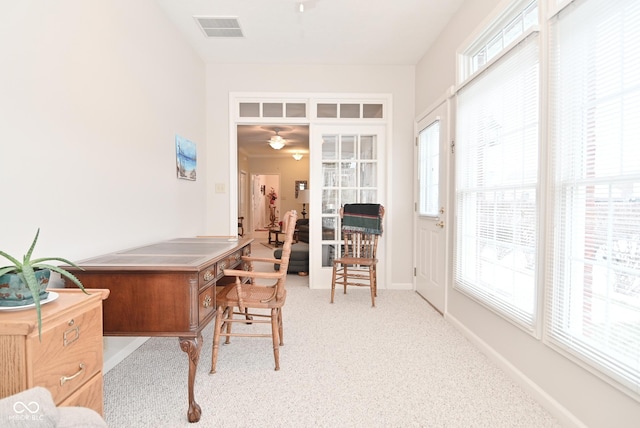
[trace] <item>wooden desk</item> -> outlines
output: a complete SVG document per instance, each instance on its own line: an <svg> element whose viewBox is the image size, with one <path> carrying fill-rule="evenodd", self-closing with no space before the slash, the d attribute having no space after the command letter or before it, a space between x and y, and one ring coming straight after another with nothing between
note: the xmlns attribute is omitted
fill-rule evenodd
<svg viewBox="0 0 640 428"><path fill-rule="evenodd" d="M253 239L231 240L224 238L180 238L116 252L77 262L84 270L66 266L64 267L78 277L86 288L105 288L111 291L109 299L104 301L104 336L174 336L179 338L180 347L189 357L188 390L189 396L188 421L199 422L202 410L196 402L193 394L196 370L202 345L202 331L216 315L215 285L223 276L223 269L237 267L242 263L241 256L250 254L250 245ZM76 286L67 282L68 287Z"/></svg>

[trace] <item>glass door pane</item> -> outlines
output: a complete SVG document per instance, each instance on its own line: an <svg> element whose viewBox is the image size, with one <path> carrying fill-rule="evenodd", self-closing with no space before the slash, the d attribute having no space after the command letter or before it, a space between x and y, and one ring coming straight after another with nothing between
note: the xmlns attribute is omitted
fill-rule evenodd
<svg viewBox="0 0 640 428"><path fill-rule="evenodd" d="M418 150L418 182L419 188L418 197L419 215L424 216L438 216L439 204L439 192L440 136L440 122L438 119L419 133Z"/></svg>

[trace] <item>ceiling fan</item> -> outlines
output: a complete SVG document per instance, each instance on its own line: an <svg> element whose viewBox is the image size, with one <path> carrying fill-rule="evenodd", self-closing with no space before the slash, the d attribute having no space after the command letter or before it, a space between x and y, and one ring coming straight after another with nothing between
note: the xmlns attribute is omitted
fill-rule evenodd
<svg viewBox="0 0 640 428"><path fill-rule="evenodd" d="M276 135L271 137L271 139L267 141L271 147L276 150L280 150L281 149L285 146L286 142L286 140L281 136L279 134L280 129L278 128L273 129L275 130Z"/></svg>

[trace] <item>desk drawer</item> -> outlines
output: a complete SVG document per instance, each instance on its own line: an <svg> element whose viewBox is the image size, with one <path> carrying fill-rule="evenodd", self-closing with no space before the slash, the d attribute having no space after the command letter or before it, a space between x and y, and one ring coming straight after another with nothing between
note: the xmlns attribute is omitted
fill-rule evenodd
<svg viewBox="0 0 640 428"><path fill-rule="evenodd" d="M219 262L218 263L218 280L224 276L223 269L232 269L236 268L239 264L241 260L242 252L239 250Z"/></svg>
<svg viewBox="0 0 640 428"><path fill-rule="evenodd" d="M30 338L32 342L30 347L33 351L33 385L44 386L50 390L56 403L59 403L79 388L89 379L101 371L103 365L102 342L102 318L100 305L91 309L73 316L47 330L43 330L41 344L37 336Z"/></svg>
<svg viewBox="0 0 640 428"><path fill-rule="evenodd" d="M198 314L199 324L211 314L216 308L216 302L215 297L216 289L214 283L199 293L198 300Z"/></svg>
<svg viewBox="0 0 640 428"><path fill-rule="evenodd" d="M215 262L200 271L199 276L199 283L200 287L204 286L208 283L216 279L217 274L218 276L219 267Z"/></svg>

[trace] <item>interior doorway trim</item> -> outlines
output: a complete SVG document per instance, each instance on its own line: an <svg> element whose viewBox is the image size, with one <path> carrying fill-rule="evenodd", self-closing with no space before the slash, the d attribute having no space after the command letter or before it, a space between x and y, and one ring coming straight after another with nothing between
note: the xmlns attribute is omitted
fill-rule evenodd
<svg viewBox="0 0 640 428"><path fill-rule="evenodd" d="M229 178L231 218L230 230L235 230L238 205L238 125L308 125L310 138L309 145L309 187L314 193L314 181L322 180L322 159L321 150L313 148L313 145L321 145L322 141L313 141L314 127L338 125L359 127L363 125L380 125L384 127L385 152L379 154L384 163L385 177L379 177L382 198L381 203L385 203L389 181L388 173L391 169L392 120L392 95L388 93L265 93L230 92L229 97L229 131L230 159ZM308 209L311 220L311 233L315 233L314 229L320 230L321 204L310 204ZM384 233L390 237L392 230L389 226ZM390 239L384 239L381 245L386 246ZM313 257L314 248L310 246L310 257ZM384 283L389 283L390 278L385 278ZM387 277L390 269L381 269L387 272ZM318 222L313 221L314 215Z"/></svg>

